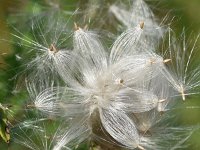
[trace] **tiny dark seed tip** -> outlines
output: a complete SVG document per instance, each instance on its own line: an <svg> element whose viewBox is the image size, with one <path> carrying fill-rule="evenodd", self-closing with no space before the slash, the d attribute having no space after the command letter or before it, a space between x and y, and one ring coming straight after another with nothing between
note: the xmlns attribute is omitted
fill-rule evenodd
<svg viewBox="0 0 200 150"><path fill-rule="evenodd" d="M124 80L122 79L120 79L120 84L124 83Z"/></svg>
<svg viewBox="0 0 200 150"><path fill-rule="evenodd" d="M164 111L160 111L160 116L164 115L165 112Z"/></svg>
<svg viewBox="0 0 200 150"><path fill-rule="evenodd" d="M144 27L144 22L141 22L140 24L140 28L143 29Z"/></svg>
<svg viewBox="0 0 200 150"><path fill-rule="evenodd" d="M55 53L59 52L58 51L53 43L52 45L51 43L49 50Z"/></svg>

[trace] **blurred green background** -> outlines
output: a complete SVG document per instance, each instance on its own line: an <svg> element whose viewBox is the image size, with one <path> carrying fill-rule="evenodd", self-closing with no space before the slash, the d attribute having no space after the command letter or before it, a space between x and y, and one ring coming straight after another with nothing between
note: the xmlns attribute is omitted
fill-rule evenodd
<svg viewBox="0 0 200 150"><path fill-rule="evenodd" d="M16 54L20 54L21 49L15 45L12 44L14 38L9 34L13 32L11 25L16 28L24 28L24 30L28 31L29 25L26 26L26 19L32 12L33 8L39 12L43 9L47 9L52 6L47 5L48 0L0 0L0 65L0 103L7 104L11 104L19 106L24 105L24 101L27 99L27 95L22 92L18 93L14 92L16 81L14 77L20 70L21 62L16 60ZM170 18L175 17L173 25L173 29L180 34L184 26L186 28L187 34L193 33L194 39L200 32L200 0L162 0L157 3L156 16L163 16L166 12L170 11ZM188 107L188 109L180 109L179 119L182 125L191 125L200 124L200 108L189 109L192 107ZM62 2L62 9L69 12L81 5L87 3L88 0L63 0L59 2L55 0L55 3L59 3ZM197 131L188 141L193 144L188 150L200 150L200 131ZM8 146L0 137L0 150L19 150L26 149L19 146L12 142ZM194 96L182 104L185 106L200 106L200 97ZM23 111L19 111L20 109L14 113L16 119L17 117L22 118L23 114ZM200 48L199 47L198 57L196 57L200 59ZM200 47L200 41L198 41L197 46ZM11 120L11 124L16 122Z"/></svg>

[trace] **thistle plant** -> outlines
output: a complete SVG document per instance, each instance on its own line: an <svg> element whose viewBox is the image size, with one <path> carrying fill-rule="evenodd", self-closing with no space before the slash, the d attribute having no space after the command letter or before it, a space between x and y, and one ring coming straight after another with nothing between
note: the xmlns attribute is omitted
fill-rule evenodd
<svg viewBox="0 0 200 150"><path fill-rule="evenodd" d="M24 65L25 70L17 76L24 80L24 84L31 99L26 106L27 110L32 110L32 114L30 118L20 123L14 127L10 138L28 148L34 150L45 150L78 149L82 144L86 143L89 149L115 149L164 150L168 149L173 150L187 147L186 141L198 128L198 126L191 126L175 125L176 115L173 111L183 102L179 99L187 100L188 95L198 94L200 71L199 64L195 68L191 68L192 63L198 37L192 43L186 42L186 38L184 32L178 40L170 27L164 24L157 19L146 2L142 0L133 0L129 9L122 3L110 4L107 10L108 15L113 15L118 22L124 28L120 28L121 34L115 34L115 38L112 45L105 44L101 36L100 32L106 32L102 29L95 30L90 29L90 25L83 27L77 23L74 23L74 28L69 22L70 18L66 21L62 18L57 19L55 16L45 19L33 20L32 29L34 40L16 30L18 33L12 35L21 41L20 45L27 49L30 60ZM48 125L53 126L55 129L48 129ZM78 15L85 15L80 12ZM72 17L76 16L75 12Z"/></svg>

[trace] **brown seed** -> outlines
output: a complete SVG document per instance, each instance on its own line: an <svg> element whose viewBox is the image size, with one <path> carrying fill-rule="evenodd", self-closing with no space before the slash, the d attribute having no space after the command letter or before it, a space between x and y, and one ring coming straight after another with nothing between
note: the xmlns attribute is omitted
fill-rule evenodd
<svg viewBox="0 0 200 150"><path fill-rule="evenodd" d="M55 53L59 51L55 48L54 44L51 44L49 50Z"/></svg>
<svg viewBox="0 0 200 150"><path fill-rule="evenodd" d="M124 80L122 79L120 79L119 83L120 81L120 84L124 83Z"/></svg>
<svg viewBox="0 0 200 150"><path fill-rule="evenodd" d="M141 22L140 24L140 28L143 29L144 27L144 22Z"/></svg>

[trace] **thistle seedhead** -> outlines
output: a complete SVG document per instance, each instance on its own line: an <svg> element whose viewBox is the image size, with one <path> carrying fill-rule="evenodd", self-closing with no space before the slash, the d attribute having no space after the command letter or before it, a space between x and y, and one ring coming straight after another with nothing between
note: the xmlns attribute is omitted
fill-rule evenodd
<svg viewBox="0 0 200 150"><path fill-rule="evenodd" d="M41 141L45 150L49 149L58 150L65 148L73 148L86 140L98 142L102 140L104 142L128 149L152 150L157 149L162 150L167 148L174 149L181 143L188 138L182 127L176 129L166 124L172 121L164 114L160 115L162 112L169 111L172 107L174 103L174 93L178 92L184 101L186 94L200 85L199 77L200 69L198 68L192 73L193 77L188 78L187 74L194 47L188 57L184 56L186 48L179 47L175 44L169 46L169 55L165 58L156 53L157 41L165 33L159 26L152 12L146 3L142 0L135 0L129 10L113 4L110 9L115 16L127 29L120 34L109 49L103 44L98 33L88 29L87 26L81 28L74 22L73 43L67 47L73 47L72 51L66 50L65 40L69 37L62 37L65 27L61 28L57 35L57 28L55 31L53 25L57 25L60 23L51 24L47 24L52 26L47 33L54 32L53 40L46 41L46 34L42 33L43 41L36 42L28 38L22 38L15 36L22 40L38 53L29 64L32 71L30 75L26 77L26 86L32 102L27 107L39 110L40 114L47 117L56 116L56 120L62 120L63 124L59 126L58 130L54 136L56 140L49 146L45 146L46 141L52 139L49 134L44 134ZM41 149L36 143L30 143L31 139L26 140L23 136L17 135L25 141L20 143L30 148ZM47 132L37 126L40 135ZM186 64L181 58L187 58ZM175 60L174 62L173 53L175 54ZM192 132L193 129L187 129Z"/></svg>

